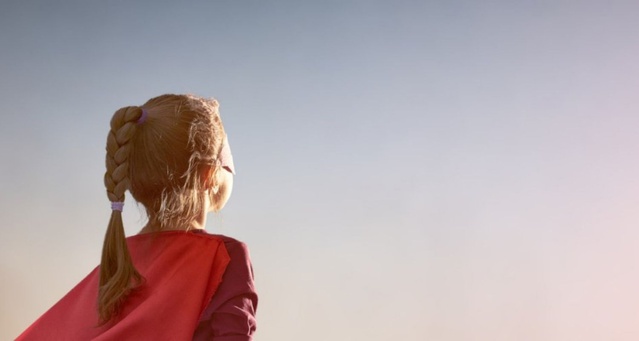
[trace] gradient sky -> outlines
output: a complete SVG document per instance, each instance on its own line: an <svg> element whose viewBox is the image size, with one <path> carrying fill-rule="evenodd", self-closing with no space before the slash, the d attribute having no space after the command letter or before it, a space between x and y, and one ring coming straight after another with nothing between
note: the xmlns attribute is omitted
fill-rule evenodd
<svg viewBox="0 0 639 341"><path fill-rule="evenodd" d="M233 197L224 212L210 218L206 230L239 238L250 246L260 295L257 341L395 340L472 341L596 341L639 340L639 212L639 133L639 1L372 1L276 1L204 1L183 5L159 1L75 1L62 5L44 1L3 1L0 5L0 159L0 339L12 339L66 293L97 264L110 209L103 185L105 144L110 116L121 106L138 105L161 93L190 93L218 98L237 167ZM139 211L129 202L125 211L126 233L135 234L141 226Z"/></svg>

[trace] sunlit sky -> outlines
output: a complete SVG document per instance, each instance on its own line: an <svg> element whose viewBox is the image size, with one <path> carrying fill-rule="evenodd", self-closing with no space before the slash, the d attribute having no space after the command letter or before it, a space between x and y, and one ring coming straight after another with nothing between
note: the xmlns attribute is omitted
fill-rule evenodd
<svg viewBox="0 0 639 341"><path fill-rule="evenodd" d="M110 210L102 182L108 121L115 110L164 93L192 93L218 99L237 167L234 193L226 209L208 219L207 231L230 235L249 244L260 295L257 341L393 340L584 341L639 340L639 179L639 2L593 1L282 1L203 1L186 4L157 1L64 1L7 1L0 3L0 232L0 340L13 339L97 265ZM124 211L127 234L136 234L143 222L131 199Z"/></svg>

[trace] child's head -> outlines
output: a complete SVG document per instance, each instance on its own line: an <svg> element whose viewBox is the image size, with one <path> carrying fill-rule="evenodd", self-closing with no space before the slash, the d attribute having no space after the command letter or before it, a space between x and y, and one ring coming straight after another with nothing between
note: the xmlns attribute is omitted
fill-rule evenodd
<svg viewBox="0 0 639 341"><path fill-rule="evenodd" d="M116 111L111 122L111 129L107 142L107 171L105 175L105 183L109 199L113 202L124 202L124 192L127 188L135 199L144 205L152 225L162 228L179 228L201 213L202 202L209 199L207 190L211 189L214 194L212 206L218 210L225 204L218 199L223 199L228 191L221 181L231 169L224 169L221 158L223 147L228 147L224 130L219 114L217 101L188 95L163 95L150 100L140 107L126 107Z"/></svg>
<svg viewBox="0 0 639 341"><path fill-rule="evenodd" d="M125 191L129 190L133 197L145 207L149 220L149 225L155 229L188 229L190 222L202 215L207 208L217 211L223 207L230 194L232 183L233 162L223 126L219 114L217 101L189 95L164 95L151 99L141 106L124 107L116 111L111 121L111 127L107 140L107 146L105 183L108 197L114 207L105 238L100 275L99 311L102 322L106 322L117 313L119 306L131 289L141 278L131 263L126 244L120 210L125 198Z"/></svg>

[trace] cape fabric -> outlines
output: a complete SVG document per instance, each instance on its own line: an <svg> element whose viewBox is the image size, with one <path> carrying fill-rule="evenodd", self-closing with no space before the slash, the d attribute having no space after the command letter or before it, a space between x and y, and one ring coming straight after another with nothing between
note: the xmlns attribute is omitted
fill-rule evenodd
<svg viewBox="0 0 639 341"><path fill-rule="evenodd" d="M126 238L134 265L145 279L144 283L128 297L120 314L110 322L98 327L97 298L99 278L99 268L95 269L63 298L19 336L17 340L174 340L191 340L195 329L203 311L212 298L218 287L230 259L223 241L216 236L179 231L168 231L156 233L142 234Z"/></svg>

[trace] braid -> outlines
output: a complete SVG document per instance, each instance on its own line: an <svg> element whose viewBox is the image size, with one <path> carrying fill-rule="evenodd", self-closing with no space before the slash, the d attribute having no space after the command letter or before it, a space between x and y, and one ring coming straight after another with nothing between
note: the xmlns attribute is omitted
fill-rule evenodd
<svg viewBox="0 0 639 341"><path fill-rule="evenodd" d="M126 241L122 219L121 212L113 209L104 241L100 271L100 279L98 299L98 311L101 323L106 323L119 312L122 303L126 297L135 286L142 281L142 277L132 264ZM142 109L138 107L126 107L116 111L111 121L111 128L107 138L106 171L104 180L108 198L112 202L124 202L125 192L129 187L129 157L132 147L132 139L137 129L137 122L142 114Z"/></svg>
<svg viewBox="0 0 639 341"><path fill-rule="evenodd" d="M129 143L137 128L136 122L142 114L142 110L138 107L126 107L116 111L111 121L111 128L107 140L107 148L106 163L107 171L104 178L108 197L111 202L115 202L124 201L124 192L128 189L129 175L129 156L131 148L131 144Z"/></svg>

